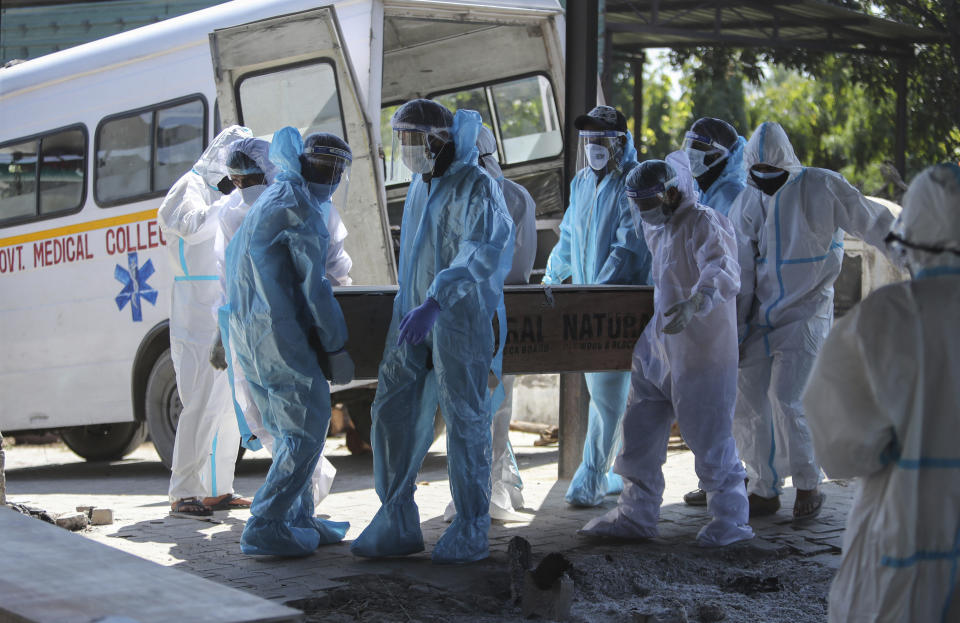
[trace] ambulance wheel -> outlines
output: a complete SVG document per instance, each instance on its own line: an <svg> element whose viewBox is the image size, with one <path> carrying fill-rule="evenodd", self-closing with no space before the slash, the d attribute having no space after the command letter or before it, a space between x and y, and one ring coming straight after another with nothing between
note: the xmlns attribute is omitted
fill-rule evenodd
<svg viewBox="0 0 960 623"><path fill-rule="evenodd" d="M154 362L147 381L145 401L145 419L153 443L162 463L169 469L171 468L177 423L182 409L182 405L177 389L175 373L170 351L166 348Z"/></svg>
<svg viewBox="0 0 960 623"><path fill-rule="evenodd" d="M65 444L76 454L89 461L105 461L120 460L140 446L146 439L147 431L142 422L123 422L125 423L101 424L66 428L61 431L61 437Z"/></svg>

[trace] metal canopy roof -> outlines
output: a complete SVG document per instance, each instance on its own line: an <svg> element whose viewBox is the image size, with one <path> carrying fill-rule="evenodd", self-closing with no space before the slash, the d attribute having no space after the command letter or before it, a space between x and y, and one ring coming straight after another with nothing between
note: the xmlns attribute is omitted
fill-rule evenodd
<svg viewBox="0 0 960 623"><path fill-rule="evenodd" d="M633 54L645 48L664 47L674 48L731 46L788 49L802 48L816 51L881 55L886 56L912 56L912 44L939 41L947 34L876 17L819 0L606 0L606 27L612 52L620 56Z"/></svg>

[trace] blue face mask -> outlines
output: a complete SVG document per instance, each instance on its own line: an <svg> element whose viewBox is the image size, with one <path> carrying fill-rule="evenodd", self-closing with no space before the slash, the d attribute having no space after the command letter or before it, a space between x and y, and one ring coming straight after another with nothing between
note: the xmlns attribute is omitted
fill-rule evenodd
<svg viewBox="0 0 960 623"><path fill-rule="evenodd" d="M307 182L307 186L312 196L320 202L322 203L328 201L338 186L335 184L326 184L310 182Z"/></svg>

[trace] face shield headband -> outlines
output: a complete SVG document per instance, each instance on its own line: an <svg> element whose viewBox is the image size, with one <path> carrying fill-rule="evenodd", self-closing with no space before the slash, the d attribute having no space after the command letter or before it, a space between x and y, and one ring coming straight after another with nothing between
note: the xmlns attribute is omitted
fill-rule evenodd
<svg viewBox="0 0 960 623"><path fill-rule="evenodd" d="M944 245L929 245L912 242L892 231L887 234L884 241L887 245L894 248L898 247L904 247L933 254L951 253L960 256L960 249Z"/></svg>
<svg viewBox="0 0 960 623"><path fill-rule="evenodd" d="M672 215L674 208L668 208L664 203L667 190L678 186L679 180L676 176L666 182L659 183L651 187L643 188L632 188L628 186L625 190L625 194L630 202L631 209L634 215L634 227L639 235L641 232L641 220L653 225L661 225L667 222Z"/></svg>

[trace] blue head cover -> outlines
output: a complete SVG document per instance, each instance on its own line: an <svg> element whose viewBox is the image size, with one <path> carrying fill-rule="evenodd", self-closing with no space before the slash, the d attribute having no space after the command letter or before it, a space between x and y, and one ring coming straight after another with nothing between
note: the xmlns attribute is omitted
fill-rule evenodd
<svg viewBox="0 0 960 623"><path fill-rule="evenodd" d="M269 153L269 159L280 171L276 177L276 181L304 182L301 172L300 157L303 147L301 135L295 128L288 126L274 132Z"/></svg>
<svg viewBox="0 0 960 623"><path fill-rule="evenodd" d="M476 164L480 152L475 145L482 125L482 118L477 111L462 109L457 111L454 116L452 129L455 147L454 164Z"/></svg>

